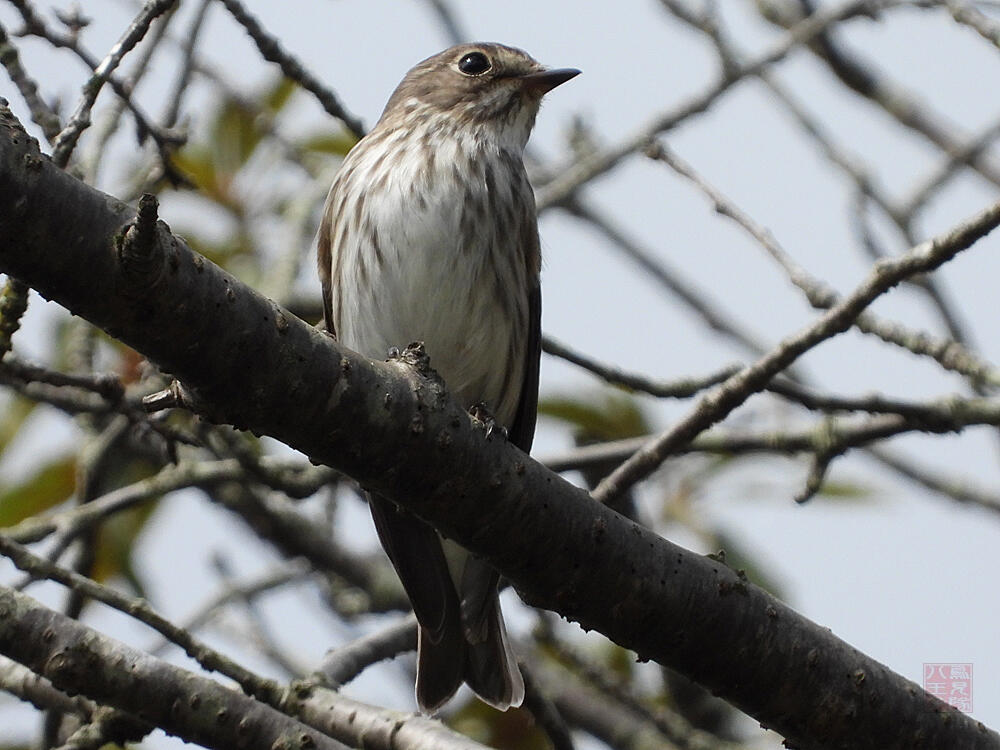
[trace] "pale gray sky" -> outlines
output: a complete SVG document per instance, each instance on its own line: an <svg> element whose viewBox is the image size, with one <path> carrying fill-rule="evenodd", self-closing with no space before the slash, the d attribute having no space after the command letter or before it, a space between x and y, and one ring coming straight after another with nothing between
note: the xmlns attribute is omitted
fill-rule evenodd
<svg viewBox="0 0 1000 750"><path fill-rule="evenodd" d="M919 683L922 662L973 662L975 717L1000 728L1000 655L996 635L997 600L991 574L1000 564L1000 516L958 505L888 476L868 458L850 456L836 464L831 478L868 484L877 499L864 503L838 503L820 498L800 508L791 501L806 476L803 461L748 461L709 484L698 503L706 518L742 540L781 582L793 607L893 669ZM612 144L633 134L656 114L673 109L715 78L713 50L649 0L604 4L511 0L501 3L453 3L471 37L521 46L547 65L580 67L584 74L551 94L541 113L531 148L556 165L568 157L564 138L574 116L583 117L599 144ZM845 292L861 280L869 267L849 227L850 185L822 156L759 82L746 81L727 94L708 112L667 135L665 142L774 235L804 268ZM544 330L603 361L664 378L701 374L747 356L717 337L591 231L563 214L551 213L542 218ZM757 245L713 213L706 199L662 165L633 157L584 192L638 240L725 307L729 314L771 346L815 317L800 295ZM271 2L247 0L247 7L370 127L394 86L411 65L449 43L425 2L356 0ZM1000 119L1000 51L936 13L910 10L893 13L887 25L858 19L842 37L970 136ZM831 83L830 72L802 51L777 68L777 74L840 146L864 159L890 195L901 197L940 163L941 157L882 113ZM156 602L167 612L191 610L213 590L212 581L198 581L211 550L225 549L245 576L268 566L236 522L192 496L166 506L141 550ZM897 397L926 398L962 390L961 382L912 357L850 332L810 353L802 364L817 384L851 396L877 390ZM1000 271L1000 235L987 239L943 269L940 276L987 359L1000 361L995 290ZM997 437L979 429L959 437L906 437L891 444L931 467L997 487ZM204 34L206 55L235 86L250 91L274 74L221 6L214 6ZM278 603L304 614L281 618L282 638L307 665L345 633L330 622L308 593L288 593ZM936 199L921 229L940 232L997 199L997 190L966 175ZM84 78L76 61L26 40L21 53L47 94L72 103ZM97 20L86 36L89 49L104 54L134 12L121 0L88 0L82 9ZM777 33L757 19L749 2L726 0L724 7L734 41L752 57L774 42ZM903 289L876 303L877 312L936 332L941 328L918 294ZM594 386L593 377L547 357L542 368L542 395ZM19 349L37 352L53 307L35 301ZM173 78L162 60L138 96L156 114ZM0 697L0 741L22 736L24 711ZM534 453L542 457L569 447L566 431L542 422ZM309 132L326 122L317 107L304 96L293 128ZM691 405L648 402L662 428ZM0 78L0 92L26 120L26 109L7 78ZM30 444L61 438L52 420ZM114 633L136 633L134 626L108 615ZM13 10L0 1L0 22L16 28ZM767 422L776 428L798 422L791 411ZM17 459L0 464L0 480L18 471ZM745 421L763 408L756 399L739 413ZM892 251L901 249L890 231L882 231ZM395 704L409 708L412 696L403 691ZM127 169L104 179L110 190ZM370 683L351 686L363 696Z"/></svg>

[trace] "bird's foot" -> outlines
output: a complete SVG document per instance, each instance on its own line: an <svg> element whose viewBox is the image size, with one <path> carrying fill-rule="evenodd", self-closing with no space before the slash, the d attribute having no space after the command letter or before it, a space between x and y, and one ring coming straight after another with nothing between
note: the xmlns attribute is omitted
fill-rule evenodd
<svg viewBox="0 0 1000 750"><path fill-rule="evenodd" d="M480 402L469 408L469 414L484 426L487 440L495 433L499 434L506 440L508 436L507 428L500 424L489 410L484 402Z"/></svg>

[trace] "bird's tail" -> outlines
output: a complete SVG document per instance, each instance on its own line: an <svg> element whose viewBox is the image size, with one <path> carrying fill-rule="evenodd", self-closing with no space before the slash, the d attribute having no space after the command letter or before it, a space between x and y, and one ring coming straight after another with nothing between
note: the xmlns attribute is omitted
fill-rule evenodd
<svg viewBox="0 0 1000 750"><path fill-rule="evenodd" d="M418 706L423 713L432 714L452 697L464 680L482 701L502 711L521 705L524 697L524 682L505 629L498 598L494 594L485 614L485 625L481 634L463 633L457 617L453 627L446 627L442 637L435 642L426 628L419 628L416 691Z"/></svg>
<svg viewBox="0 0 1000 750"><path fill-rule="evenodd" d="M485 613L486 623L482 639L468 640L464 679L473 691L485 702L501 711L520 706L524 697L524 682L506 632L498 597L494 594Z"/></svg>
<svg viewBox="0 0 1000 750"><path fill-rule="evenodd" d="M462 683L465 670L467 645L461 631L458 617L451 617L438 641L434 640L432 632L422 626L418 626L417 672L415 690L417 703L421 713L431 715L449 700L455 693Z"/></svg>

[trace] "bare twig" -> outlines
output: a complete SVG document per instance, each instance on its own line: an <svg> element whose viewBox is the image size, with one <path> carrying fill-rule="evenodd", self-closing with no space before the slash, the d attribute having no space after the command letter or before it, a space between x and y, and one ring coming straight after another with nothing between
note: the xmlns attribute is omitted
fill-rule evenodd
<svg viewBox="0 0 1000 750"><path fill-rule="evenodd" d="M663 162L697 186L712 201L715 211L732 220L758 242L782 268L792 283L802 291L811 305L818 309L829 310L839 299L838 293L821 280L811 275L779 244L770 231L760 225L708 183L689 165L662 144L656 141L645 149L648 156ZM1000 374L990 365L977 359L967 348L957 341L935 339L926 333L912 330L896 322L883 320L868 312L863 312L853 323L859 330L906 349L913 353L932 357L944 368L958 372L970 378L976 384L1000 382Z"/></svg>
<svg viewBox="0 0 1000 750"><path fill-rule="evenodd" d="M450 6L446 0L426 0L440 23L450 43L454 45L471 39L463 29L458 19L454 8Z"/></svg>
<svg viewBox="0 0 1000 750"><path fill-rule="evenodd" d="M383 628L328 652L310 678L318 684L334 688L338 688L350 682L363 672L367 667L384 660L393 658L399 654L415 650L417 641L416 618L411 614L400 619Z"/></svg>
<svg viewBox="0 0 1000 750"><path fill-rule="evenodd" d="M540 210L552 204L561 204L583 185L612 169L624 159L646 147L650 140L693 116L707 111L721 95L727 92L734 84L763 70L785 58L789 53L815 38L831 26L851 17L867 14L874 8L898 5L897 0L850 0L839 5L823 9L792 26L782 38L763 54L726 75L704 92L666 114L659 116L616 145L596 152L575 162L543 186L537 193L537 202Z"/></svg>
<svg viewBox="0 0 1000 750"><path fill-rule="evenodd" d="M911 193L909 197L900 204L899 210L905 216L911 218L916 216L938 192L976 156L987 151L990 146L1000 135L1000 123L994 123L982 130L980 134L971 138L957 149L955 153L944 156L941 165L930 174L923 183L919 184Z"/></svg>
<svg viewBox="0 0 1000 750"><path fill-rule="evenodd" d="M182 624L183 629L192 633L201 629L229 604L240 601L250 601L264 593L284 586L307 577L312 571L307 562L299 560L285 563L275 570L267 573L257 579L242 585L227 584L221 592L203 605ZM172 644L169 640L164 639L147 650L152 654L158 654Z"/></svg>
<svg viewBox="0 0 1000 750"><path fill-rule="evenodd" d="M5 535L0 535L0 553L7 557L20 569L38 578L53 580L122 612L146 624L180 647L205 669L223 674L237 682L248 693L273 706L280 705L282 690L277 683L254 674L205 644L157 613L145 601L126 596L113 589L46 561Z"/></svg>
<svg viewBox="0 0 1000 750"><path fill-rule="evenodd" d="M6 69L9 77L15 85L28 106L32 121L40 127L47 140L52 144L62 128L58 116L38 93L38 85L28 74L21 64L18 51L8 36L5 28L0 23L0 62Z"/></svg>
<svg viewBox="0 0 1000 750"><path fill-rule="evenodd" d="M171 20L175 17L178 6L174 5L161 16L154 24L148 43L144 45L133 68L132 76L121 84L129 96L119 97L104 115L101 122L94 132L85 156L81 161L85 181L91 184L96 184L99 170L108 143L119 128L122 115L128 107L132 93L142 79L150 69L150 61L164 39ZM165 169L169 169L162 142L154 138Z"/></svg>
<svg viewBox="0 0 1000 750"><path fill-rule="evenodd" d="M912 93L898 85L857 54L850 51L827 33L825 27L811 40L810 49L825 62L843 84L882 109L902 125L921 135L948 155L956 158L962 153L964 138L955 134L953 127L943 122L939 116L921 103ZM1000 185L1000 166L981 151L968 152L968 166L996 185ZM824 13L824 8L817 9L813 0L798 0L808 19ZM935 2L910 3L904 5L932 7ZM796 28L804 21L800 20L791 28ZM778 20L764 14L769 21Z"/></svg>
<svg viewBox="0 0 1000 750"><path fill-rule="evenodd" d="M577 196L572 196L559 206L569 213L587 222L599 231L640 268L694 312L709 328L732 341L750 353L759 356L767 351L767 347L728 315L684 278L677 270L670 267L662 260L633 241L608 218L592 206L587 205Z"/></svg>
<svg viewBox="0 0 1000 750"><path fill-rule="evenodd" d="M1000 22L985 15L971 3L960 0L945 0L944 4L957 22L974 30L983 38L995 46L1000 47Z"/></svg>
<svg viewBox="0 0 1000 750"><path fill-rule="evenodd" d="M302 86L316 97L327 113L341 120L356 138L361 138L365 133L365 129L359 118L348 112L334 92L324 85L314 76L293 56L282 48L278 40L269 34L238 0L220 0L253 40L264 59L279 65L284 75Z"/></svg>
<svg viewBox="0 0 1000 750"><path fill-rule="evenodd" d="M639 374L627 372L619 368L603 364L586 355L571 349L549 336L544 336L542 346L544 352L572 363L596 375L609 383L663 398L688 398L710 386L720 383L740 369L739 365L731 365L701 378L688 377L672 381L657 381Z"/></svg>
<svg viewBox="0 0 1000 750"><path fill-rule="evenodd" d="M54 687L49 680L5 656L0 655L0 689L34 705L38 709L45 710L54 708L66 713L74 713L88 720L98 708L93 702L81 696L70 696Z"/></svg>
<svg viewBox="0 0 1000 750"><path fill-rule="evenodd" d="M144 7L106 57L97 66L92 77L84 87L84 93L73 114L57 138L52 156L53 162L62 167L66 166L80 136L90 124L90 113L100 91L126 54L132 50L146 34L153 20L168 10L178 0L149 0Z"/></svg>
<svg viewBox="0 0 1000 750"><path fill-rule="evenodd" d="M163 127L173 127L177 122L183 97L187 93L189 81L194 67L195 49L212 0L201 0L197 10L181 46L181 68L174 86L173 94L168 97L168 106L162 118Z"/></svg>
<svg viewBox="0 0 1000 750"><path fill-rule="evenodd" d="M777 347L755 363L747 367L704 395L688 415L651 442L602 481L592 495L601 502L608 502L651 473L663 460L680 446L687 443L702 431L725 417L751 394L762 389L774 376L811 348L849 328L865 308L875 299L909 276L934 270L987 234L1000 223L1000 202L964 222L945 234L921 244L902 255L878 262L865 280L849 295L832 307L815 322L787 338Z"/></svg>

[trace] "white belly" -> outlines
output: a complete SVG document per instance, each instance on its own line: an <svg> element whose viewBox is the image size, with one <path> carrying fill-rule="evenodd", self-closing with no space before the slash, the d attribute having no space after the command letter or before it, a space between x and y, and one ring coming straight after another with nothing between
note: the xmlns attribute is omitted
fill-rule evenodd
<svg viewBox="0 0 1000 750"><path fill-rule="evenodd" d="M483 401L501 423L509 427L515 413L522 380L528 321L523 255L507 247L515 231L501 232L495 224L502 218L490 215L487 184L479 183L464 193L451 173L452 167L444 154L437 158L438 168L432 176L399 170L391 181L364 194L364 210L354 222L354 231L342 231L333 239L340 254L340 284L334 283L334 311L337 336L345 345L372 358L384 358L391 347L403 347L414 341L423 341L433 368L442 376L450 391L465 407ZM503 264L505 275L518 281L523 291L504 305L501 298L511 290L500 282L496 267ZM351 217L358 194L344 196L340 211ZM494 191L510 190L510 184L491 183ZM381 262L374 262L377 247ZM363 159L355 169L365 169Z"/></svg>

